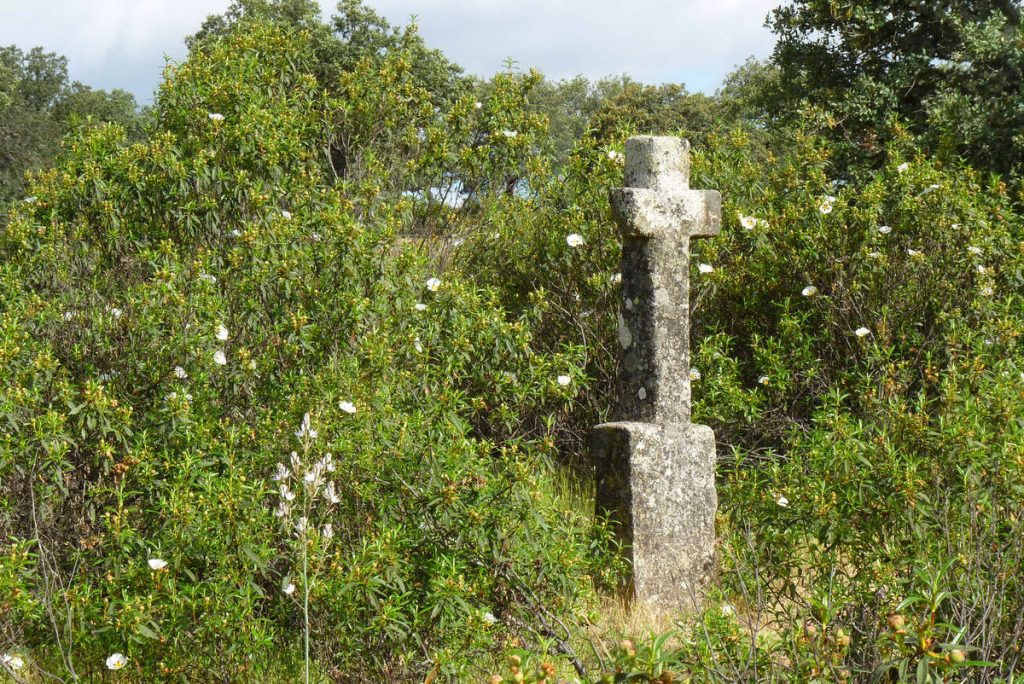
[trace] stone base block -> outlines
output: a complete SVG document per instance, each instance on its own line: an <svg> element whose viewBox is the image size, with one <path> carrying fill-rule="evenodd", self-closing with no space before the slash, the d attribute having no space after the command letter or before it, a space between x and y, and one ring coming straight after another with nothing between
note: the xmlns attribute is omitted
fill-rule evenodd
<svg viewBox="0 0 1024 684"><path fill-rule="evenodd" d="M635 422L613 422L597 426L591 436L591 452L596 465L597 483L597 513L609 516L615 525L633 570L629 590L636 601L658 610L691 610L700 604L705 589L716 572L714 522L717 505L715 486L716 450L713 430L706 426L693 424L662 426Z"/></svg>

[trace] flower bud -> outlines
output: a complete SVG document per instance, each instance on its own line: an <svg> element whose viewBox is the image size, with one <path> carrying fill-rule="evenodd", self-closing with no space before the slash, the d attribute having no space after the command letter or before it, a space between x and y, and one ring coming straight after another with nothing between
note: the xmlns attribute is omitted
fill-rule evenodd
<svg viewBox="0 0 1024 684"><path fill-rule="evenodd" d="M966 657L965 653L959 649L953 649L949 654L950 660L955 663L962 663L965 661Z"/></svg>
<svg viewBox="0 0 1024 684"><path fill-rule="evenodd" d="M894 630L899 630L903 628L906 623L905 618L898 614L894 614L889 616L887 621L890 628Z"/></svg>

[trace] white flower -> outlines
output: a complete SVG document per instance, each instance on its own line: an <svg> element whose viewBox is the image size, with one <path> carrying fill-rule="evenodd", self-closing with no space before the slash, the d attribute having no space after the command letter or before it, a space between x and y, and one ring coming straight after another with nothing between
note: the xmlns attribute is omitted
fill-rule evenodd
<svg viewBox="0 0 1024 684"><path fill-rule="evenodd" d="M622 273L613 273L609 280L611 284L615 285L621 283L622 279Z"/></svg>
<svg viewBox="0 0 1024 684"><path fill-rule="evenodd" d="M334 472L336 468L334 464L332 454L328 451L322 458L319 462L319 464L322 468L328 472Z"/></svg>
<svg viewBox="0 0 1024 684"><path fill-rule="evenodd" d="M567 375L558 375L557 380L558 384L562 386L568 386L571 382L571 376Z"/></svg>
<svg viewBox="0 0 1024 684"><path fill-rule="evenodd" d="M305 532L308 526L308 521L307 517L303 516L297 520L295 525L296 531L300 533Z"/></svg>
<svg viewBox="0 0 1024 684"><path fill-rule="evenodd" d="M518 132L514 130L509 130L507 129L502 131L502 135L508 139L512 139L518 136Z"/></svg>
<svg viewBox="0 0 1024 684"><path fill-rule="evenodd" d="M151 570L158 571L163 569L167 566L167 562L165 560L158 558L150 558L147 562Z"/></svg>
<svg viewBox="0 0 1024 684"><path fill-rule="evenodd" d="M479 101L475 101L473 107L474 105L474 109L481 109L483 105L483 103Z"/></svg>
<svg viewBox="0 0 1024 684"><path fill-rule="evenodd" d="M115 319L119 319L123 314L122 308L114 307L109 307L109 311Z"/></svg>
<svg viewBox="0 0 1024 684"><path fill-rule="evenodd" d="M291 595L295 592L296 588L295 583L289 583L283 588L283 592L287 595Z"/></svg>
<svg viewBox="0 0 1024 684"><path fill-rule="evenodd" d="M283 501L289 502L294 500L296 496L294 492L292 492L286 484L281 484L279 488L279 494Z"/></svg>
<svg viewBox="0 0 1024 684"><path fill-rule="evenodd" d="M212 112L207 114L210 120L218 122L224 120L224 116L219 113Z"/></svg>
<svg viewBox="0 0 1024 684"><path fill-rule="evenodd" d="M921 251L910 248L908 248L907 251L908 256L913 257L918 257L922 256L922 252Z"/></svg>
<svg viewBox="0 0 1024 684"><path fill-rule="evenodd" d="M304 414L299 430L295 430L295 434L298 439L302 440L306 438L311 439L315 439L319 433L316 430L311 428L311 418L308 412Z"/></svg>
<svg viewBox="0 0 1024 684"><path fill-rule="evenodd" d="M441 280L435 277L431 277L426 282L426 287L429 291L436 292L440 288L441 284Z"/></svg>
<svg viewBox="0 0 1024 684"><path fill-rule="evenodd" d="M818 207L819 212L824 215L826 215L832 212L834 208L834 204L837 198L833 196L826 195L821 202Z"/></svg>
<svg viewBox="0 0 1024 684"><path fill-rule="evenodd" d="M326 486L323 493L324 499L328 501L331 504L336 504L340 502L340 498L338 496L336 492L335 486L333 482L329 482Z"/></svg>
<svg viewBox="0 0 1024 684"><path fill-rule="evenodd" d="M241 235L241 231L237 229L232 229L230 232L230 236L236 238L240 237Z"/></svg>
<svg viewBox="0 0 1024 684"><path fill-rule="evenodd" d="M176 366L173 371L176 378L184 380L188 378L188 374L184 368L180 366Z"/></svg>
<svg viewBox="0 0 1024 684"><path fill-rule="evenodd" d="M903 162L897 166L897 172L902 173L909 169L909 163L907 162Z"/></svg>
<svg viewBox="0 0 1024 684"><path fill-rule="evenodd" d="M288 211L282 209L280 212L282 217L287 220L289 220L292 218L292 214Z"/></svg>
<svg viewBox="0 0 1024 684"><path fill-rule="evenodd" d="M322 526L321 535L323 539L328 540L333 537L333 528L332 524L328 523Z"/></svg>
<svg viewBox="0 0 1024 684"><path fill-rule="evenodd" d="M767 375L761 375L758 379L758 383L762 385L768 385L770 380L769 376Z"/></svg>
<svg viewBox="0 0 1024 684"><path fill-rule="evenodd" d="M864 337L870 334L871 331L866 327L862 326L855 330L855 335L859 337Z"/></svg>
<svg viewBox="0 0 1024 684"><path fill-rule="evenodd" d="M623 156L615 150L609 150L607 154L608 159L612 161L618 161Z"/></svg>
<svg viewBox="0 0 1024 684"><path fill-rule="evenodd" d="M982 254L983 250L980 248L976 246L971 246L969 247L968 248L968 252L973 255L977 256Z"/></svg>
<svg viewBox="0 0 1024 684"><path fill-rule="evenodd" d="M339 408L346 413L350 414L354 414L357 410L354 404L350 402L346 401L339 402Z"/></svg>
<svg viewBox="0 0 1024 684"><path fill-rule="evenodd" d="M228 330L223 324L219 324L216 334L216 338L221 341L227 341L229 336Z"/></svg>
<svg viewBox="0 0 1024 684"><path fill-rule="evenodd" d="M882 225L877 228L878 232L883 235L886 235L892 232L892 227L886 225Z"/></svg>
<svg viewBox="0 0 1024 684"><path fill-rule="evenodd" d="M69 321L73 319L75 315L76 314L72 311L66 311L62 313L62 317L64 321Z"/></svg>
<svg viewBox="0 0 1024 684"><path fill-rule="evenodd" d="M813 285L809 285L803 288L801 292L802 296L808 297L812 297L818 293L818 288Z"/></svg>
<svg viewBox="0 0 1024 684"><path fill-rule="evenodd" d="M730 603L726 603L721 606L721 614L726 617L731 616L735 614L735 610L734 606Z"/></svg>
<svg viewBox="0 0 1024 684"><path fill-rule="evenodd" d="M106 667L111 670L119 670L125 667L127 663L127 659L123 654L114 652L106 660Z"/></svg>
<svg viewBox="0 0 1024 684"><path fill-rule="evenodd" d="M988 297L993 295L994 291L992 287L988 286L987 286L983 288L982 287L981 294L984 296Z"/></svg>
<svg viewBox="0 0 1024 684"><path fill-rule="evenodd" d="M696 381L700 380L702 376L700 371L696 368L690 368L689 373L689 379L692 381Z"/></svg>
<svg viewBox="0 0 1024 684"><path fill-rule="evenodd" d="M414 309L419 312L425 311L428 308L426 304L422 303L417 303L414 305Z"/></svg>
<svg viewBox="0 0 1024 684"><path fill-rule="evenodd" d="M7 654L5 653L2 657L2 663L12 670L18 670L24 668L24 661L20 656Z"/></svg>
<svg viewBox="0 0 1024 684"><path fill-rule="evenodd" d="M746 216L742 214L738 213L739 220L742 227L746 230L753 230L758 224L758 218L751 216Z"/></svg>
<svg viewBox="0 0 1024 684"><path fill-rule="evenodd" d="M37 197L35 196L29 196L25 198L24 198L23 202L31 204L37 201Z"/></svg>
<svg viewBox="0 0 1024 684"><path fill-rule="evenodd" d="M708 274L714 271L714 267L712 265L705 263L699 263L698 268L699 272L703 274Z"/></svg>
<svg viewBox="0 0 1024 684"><path fill-rule="evenodd" d="M872 251L867 254L868 257L878 259L876 258L880 258L883 256L881 252L876 251Z"/></svg>
<svg viewBox="0 0 1024 684"><path fill-rule="evenodd" d="M983 274L987 272L987 268L983 265L979 263L976 267L976 271L980 274Z"/></svg>
<svg viewBox="0 0 1024 684"><path fill-rule="evenodd" d="M414 340L413 345L416 352L421 353L423 352L423 347L419 337L417 336Z"/></svg>
<svg viewBox="0 0 1024 684"><path fill-rule="evenodd" d="M576 233L571 233L566 238L566 243L571 247L575 248L580 246L584 244L584 240L582 236Z"/></svg>
<svg viewBox="0 0 1024 684"><path fill-rule="evenodd" d="M496 624L499 620L490 612L486 612L482 617L485 624L490 625Z"/></svg>
<svg viewBox="0 0 1024 684"><path fill-rule="evenodd" d="M282 481L288 478L290 474L289 470L284 464L280 462L276 464L276 470L273 476L273 480L278 481Z"/></svg>
<svg viewBox="0 0 1024 684"><path fill-rule="evenodd" d="M790 502L789 502L788 498L781 494L776 501L777 505L784 508L788 507Z"/></svg>
<svg viewBox="0 0 1024 684"><path fill-rule="evenodd" d="M214 275L207 273L200 273L200 279L210 283L216 283L217 279Z"/></svg>
<svg viewBox="0 0 1024 684"><path fill-rule="evenodd" d="M317 242L321 241L321 236L320 234L316 232L312 232L310 236L312 241Z"/></svg>
<svg viewBox="0 0 1024 684"><path fill-rule="evenodd" d="M214 362L219 365L226 365L227 359L225 354L222 350L218 350L213 354Z"/></svg>

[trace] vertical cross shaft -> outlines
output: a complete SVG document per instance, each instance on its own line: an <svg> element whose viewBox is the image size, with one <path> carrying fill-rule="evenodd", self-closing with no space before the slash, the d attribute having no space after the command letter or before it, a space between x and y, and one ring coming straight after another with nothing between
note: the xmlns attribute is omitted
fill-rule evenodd
<svg viewBox="0 0 1024 684"><path fill-rule="evenodd" d="M618 419L660 424L689 424L690 417L689 336L689 238L714 235L720 231L721 199L719 192L689 190L689 142L679 138L643 136L629 139L626 144L625 188L611 190L611 202L623 239L622 274L622 306L619 316L618 341L624 352L618 378Z"/></svg>

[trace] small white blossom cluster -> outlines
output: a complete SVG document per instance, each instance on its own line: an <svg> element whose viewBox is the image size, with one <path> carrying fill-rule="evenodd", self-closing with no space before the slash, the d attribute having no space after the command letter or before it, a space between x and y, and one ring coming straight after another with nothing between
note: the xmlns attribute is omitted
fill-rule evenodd
<svg viewBox="0 0 1024 684"><path fill-rule="evenodd" d="M303 448L303 456L292 450L288 463L277 463L272 479L278 483L278 506L274 513L287 528L301 538L305 537L312 528L310 518L316 512L326 513L341 501L335 482L330 479L336 468L332 453L328 452L309 465L304 457L309 457L313 442L318 436L318 431L312 427L311 415L306 412L295 434ZM333 537L333 528L329 522L319 528L321 539L328 540ZM348 402L341 402L340 407L347 413L355 413L355 406Z"/></svg>
<svg viewBox="0 0 1024 684"><path fill-rule="evenodd" d="M767 220L751 216L744 215L741 213L737 212L740 223L744 230L750 231L757 227L769 228Z"/></svg>

